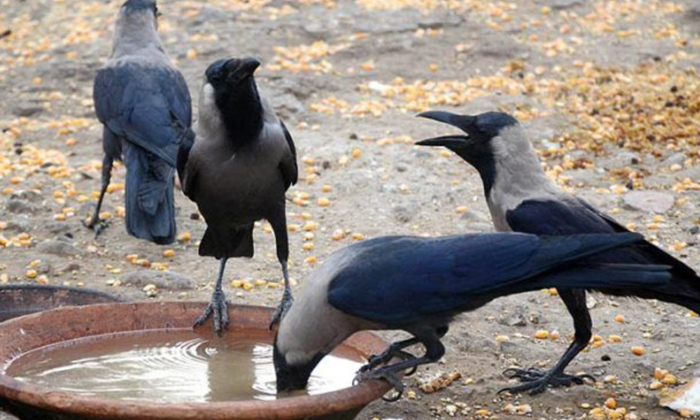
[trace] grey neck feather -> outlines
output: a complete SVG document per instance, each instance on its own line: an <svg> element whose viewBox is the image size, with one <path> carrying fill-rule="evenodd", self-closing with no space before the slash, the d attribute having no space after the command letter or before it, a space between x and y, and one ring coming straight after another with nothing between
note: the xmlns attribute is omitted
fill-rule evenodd
<svg viewBox="0 0 700 420"><path fill-rule="evenodd" d="M304 364L310 360L319 352L328 353L348 337L359 330L376 328L377 326L347 315L339 311L330 305L327 298L328 288L335 275L354 260L356 253L353 248L346 248L331 255L323 265L312 272L306 282L306 286L280 324L277 341L280 352L286 357L288 363L292 365Z"/></svg>
<svg viewBox="0 0 700 420"><path fill-rule="evenodd" d="M502 231L509 230L505 225L505 212L516 207L523 201L528 199L553 197L562 194L555 183L546 175L536 154L522 126L515 125L503 129L499 136L491 140L496 172L493 187L487 198L488 204L497 229Z"/></svg>
<svg viewBox="0 0 700 420"><path fill-rule="evenodd" d="M215 102L213 86L207 82L205 77L199 96L199 117L196 123L195 130L198 137L198 141L222 141L225 133L219 112Z"/></svg>
<svg viewBox="0 0 700 420"><path fill-rule="evenodd" d="M111 57L118 58L122 56L139 54L158 55L160 54L165 55L164 47L157 31L156 18L149 10L127 13L123 10L121 10L115 26L113 41L113 49Z"/></svg>

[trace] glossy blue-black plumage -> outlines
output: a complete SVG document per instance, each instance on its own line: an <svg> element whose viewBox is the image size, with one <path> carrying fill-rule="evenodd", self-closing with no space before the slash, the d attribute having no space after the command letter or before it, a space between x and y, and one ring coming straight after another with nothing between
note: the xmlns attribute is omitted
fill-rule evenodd
<svg viewBox="0 0 700 420"><path fill-rule="evenodd" d="M574 237L542 237L520 234L482 234L432 238L400 237L382 237L354 246L352 262L341 269L330 283L328 294L329 303L343 312L387 325L403 325L421 322L430 317L445 316L480 306L495 297L543 287L565 287L572 284L581 287L596 287L606 284L599 281L598 276L590 277L590 270L583 270L579 276L574 270L557 277L553 271L549 277L540 275L564 264L604 250L638 241L641 237L635 234L611 235L586 235ZM658 276L651 275L653 280L658 280Z"/></svg>
<svg viewBox="0 0 700 420"><path fill-rule="evenodd" d="M540 200L527 200L514 209L507 212L506 217L507 222L514 231L545 235L563 235L601 233L628 232L626 228L610 217L599 211L582 200L573 198L566 201ZM631 246L610 250L592 257L588 260L595 263L634 264L660 264L672 267L672 279L668 285L656 289L652 292L647 290L630 290L626 292L605 289L606 293L621 295L631 295L652 299L659 299L685 306L693 310L700 310L700 279L693 269L653 244L646 241L641 241Z"/></svg>
<svg viewBox="0 0 700 420"><path fill-rule="evenodd" d="M628 232L628 229L582 200L574 199L568 201L536 200L526 200L514 209L506 212L506 220L513 231L543 235L568 235L592 233L611 233ZM694 270L677 259L647 241L641 241L633 246L609 251L594 257L596 262L605 263L644 264L659 264L670 265L678 274L691 277L696 277Z"/></svg>

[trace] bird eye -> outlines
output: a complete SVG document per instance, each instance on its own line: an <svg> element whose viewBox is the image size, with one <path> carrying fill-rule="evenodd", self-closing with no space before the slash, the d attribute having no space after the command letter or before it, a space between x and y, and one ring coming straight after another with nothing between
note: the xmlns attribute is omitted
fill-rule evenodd
<svg viewBox="0 0 700 420"><path fill-rule="evenodd" d="M153 12L154 10L154 14L156 17L160 17L162 15L159 11L158 7L156 6L154 6Z"/></svg>

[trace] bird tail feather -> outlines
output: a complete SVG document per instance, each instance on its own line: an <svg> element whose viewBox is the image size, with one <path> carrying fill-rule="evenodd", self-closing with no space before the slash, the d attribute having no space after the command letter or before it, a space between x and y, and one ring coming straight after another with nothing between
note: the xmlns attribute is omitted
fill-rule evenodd
<svg viewBox="0 0 700 420"><path fill-rule="evenodd" d="M700 291L698 287L700 280L697 276L691 280L685 276L681 277L671 271L672 266L645 264L594 264L592 265L576 265L551 272L532 281L525 280L511 288L502 291L504 295L546 288L577 288L600 292L609 295L660 300L681 305L700 314Z"/></svg>
<svg viewBox="0 0 700 420"><path fill-rule="evenodd" d="M169 244L175 240L176 228L173 190L174 186L174 171L168 164L157 157L134 145L126 144L124 156L124 161L127 169L126 180L126 222L127 232L132 236L159 244Z"/></svg>
<svg viewBox="0 0 700 420"><path fill-rule="evenodd" d="M665 287L671 282L670 266L639 264L599 264L597 265L576 265L562 269L556 270L538 278L534 282L525 285L535 288L547 287L564 288L584 288L592 290L608 289L613 290L646 289L653 290L659 287Z"/></svg>
<svg viewBox="0 0 700 420"><path fill-rule="evenodd" d="M201 241L199 248L199 256L211 256L218 259L236 257L253 257L254 253L253 236L253 225L241 228L232 228L208 227Z"/></svg>

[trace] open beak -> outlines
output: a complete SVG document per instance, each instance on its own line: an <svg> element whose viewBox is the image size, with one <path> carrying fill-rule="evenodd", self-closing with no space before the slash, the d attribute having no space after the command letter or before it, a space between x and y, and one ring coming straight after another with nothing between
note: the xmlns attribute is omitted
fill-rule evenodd
<svg viewBox="0 0 700 420"><path fill-rule="evenodd" d="M466 128L472 125L476 121L476 117L466 115L466 116L443 111L430 111L417 114L418 117L425 118L448 124L466 132ZM466 149L474 144L473 139L467 135L447 135L423 140L416 142L416 145L427 146L442 146L453 150Z"/></svg>

